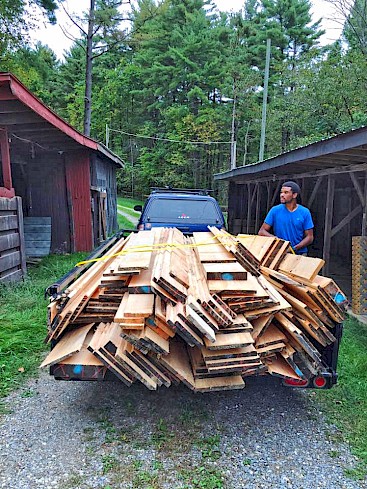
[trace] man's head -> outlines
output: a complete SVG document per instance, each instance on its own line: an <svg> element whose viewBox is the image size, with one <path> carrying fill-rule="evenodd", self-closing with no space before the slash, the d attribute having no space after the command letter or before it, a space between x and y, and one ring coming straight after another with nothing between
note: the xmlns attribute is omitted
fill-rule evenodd
<svg viewBox="0 0 367 489"><path fill-rule="evenodd" d="M291 181L286 181L288 182L284 182L281 188L280 195L280 201L282 204L286 204L291 202L294 200L296 201L298 195L300 195L300 189L299 185L295 182Z"/></svg>

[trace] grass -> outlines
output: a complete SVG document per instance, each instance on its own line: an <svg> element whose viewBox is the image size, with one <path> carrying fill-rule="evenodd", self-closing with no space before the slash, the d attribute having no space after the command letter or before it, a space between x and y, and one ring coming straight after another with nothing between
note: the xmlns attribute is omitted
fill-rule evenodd
<svg viewBox="0 0 367 489"><path fill-rule="evenodd" d="M135 228L135 225L124 216L118 213L117 214L117 219L118 225L120 229L131 229L131 230Z"/></svg>
<svg viewBox="0 0 367 489"><path fill-rule="evenodd" d="M84 258L85 254L77 253L72 255L62 256L51 256L44 258L37 266L28 266L28 275L25 281L11 285L1 285L0 292L0 397L5 396L9 391L22 384L24 380L35 373L40 362L41 354L49 348L43 342L46 335L47 302L44 298L44 289L67 272L79 261ZM30 391L27 396L31 395Z"/></svg>
<svg viewBox="0 0 367 489"><path fill-rule="evenodd" d="M357 468L347 470L346 474L354 478L363 478L367 473L367 358L366 354L367 344L367 327L353 318L348 318L344 327L344 332L339 355L338 368L339 379L337 385L328 391L315 391L316 397L325 412L327 419L341 431L343 441L347 441L353 453L360 458L360 463Z"/></svg>
<svg viewBox="0 0 367 489"><path fill-rule="evenodd" d="M123 207L123 212L134 217L138 217L140 214L133 210L134 205L143 205L143 202L139 200L119 197L117 199L117 205ZM118 213L117 214L117 218L118 224L120 229L134 229L135 225L126 217Z"/></svg>
<svg viewBox="0 0 367 489"><path fill-rule="evenodd" d="M160 419L157 424L154 432L152 435L151 440L154 445L159 449L160 449L166 444L167 444L170 439L174 438L174 432L170 431L165 421L166 420Z"/></svg>
<svg viewBox="0 0 367 489"><path fill-rule="evenodd" d="M143 205L143 201L139 200L121 197L117 197L117 204L124 207L129 208L133 210L133 207L136 205Z"/></svg>

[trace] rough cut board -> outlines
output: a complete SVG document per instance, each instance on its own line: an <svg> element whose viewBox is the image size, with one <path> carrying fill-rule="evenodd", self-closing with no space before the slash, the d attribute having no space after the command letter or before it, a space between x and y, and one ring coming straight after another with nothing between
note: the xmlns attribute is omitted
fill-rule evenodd
<svg viewBox="0 0 367 489"><path fill-rule="evenodd" d="M207 361L219 359L227 359L239 357L250 357L257 356L256 350L253 345L248 345L248 346L239 348L216 350L211 350L203 347L200 351L204 360Z"/></svg>
<svg viewBox="0 0 367 489"><path fill-rule="evenodd" d="M325 263L322 259L318 258L314 258L291 254L286 254L282 261L280 263L278 269L282 272L312 281L317 275Z"/></svg>
<svg viewBox="0 0 367 489"><path fill-rule="evenodd" d="M192 370L186 351L186 347L180 342L176 340L170 341L170 353L161 357L161 363L174 375L180 380L186 384L190 389L195 389L195 381Z"/></svg>
<svg viewBox="0 0 367 489"><path fill-rule="evenodd" d="M104 366L103 362L94 355L88 350L84 346L82 350L66 358L58 363L63 365L94 366Z"/></svg>
<svg viewBox="0 0 367 489"><path fill-rule="evenodd" d="M228 281L237 280L247 280L247 272L239 263L235 262L229 263L204 263L203 267L206 273L206 278L209 280L224 280Z"/></svg>
<svg viewBox="0 0 367 489"><path fill-rule="evenodd" d="M264 257L268 251L273 245L276 238L270 239L272 238L262 236L254 235L247 235L239 234L237 237L238 242L242 244L261 262Z"/></svg>
<svg viewBox="0 0 367 489"><path fill-rule="evenodd" d="M243 379L239 374L235 376L218 377L202 379L195 379L195 390L199 392L207 392L219 390L225 390L242 389L245 387L245 383Z"/></svg>
<svg viewBox="0 0 367 489"><path fill-rule="evenodd" d="M132 235L128 243L124 248L123 253L117 261L117 269L121 271L122 270L148 269L150 264L154 241L154 231L140 231L137 233Z"/></svg>
<svg viewBox="0 0 367 489"><path fill-rule="evenodd" d="M154 301L155 295L153 294L128 294L128 297L124 313L124 317L148 317L153 314L154 305Z"/></svg>
<svg viewBox="0 0 367 489"><path fill-rule="evenodd" d="M257 339L256 343L256 347L263 347L280 342L287 342L287 338L285 334L280 331L277 327L272 324L270 324L264 333Z"/></svg>
<svg viewBox="0 0 367 489"><path fill-rule="evenodd" d="M255 282L250 280L208 280L208 286L211 293L217 293L233 291L250 292L255 294L258 288L255 286Z"/></svg>
<svg viewBox="0 0 367 489"><path fill-rule="evenodd" d="M41 367L50 366L54 364L59 363L69 356L81 350L86 337L91 328L93 327L94 323L91 323L70 332L66 333L50 352L40 366Z"/></svg>
<svg viewBox="0 0 367 489"><path fill-rule="evenodd" d="M255 340L262 334L264 333L271 322L274 316L274 314L267 314L269 315L262 316L253 320L252 320L251 324L253 325L253 331L251 332L252 336Z"/></svg>
<svg viewBox="0 0 367 489"><path fill-rule="evenodd" d="M93 369L91 364L85 372L86 377L101 379L108 368L129 386L137 378L148 387L155 389L164 383L159 373L145 361L146 356L161 371L167 374L165 383L184 381L192 390L202 392L244 387L242 376L270 373L284 377L308 377L322 372L321 353L317 342L331 343L336 340L327 329L327 325L332 328L333 324L319 308L324 306L326 295L320 285L286 271L280 272L263 267L260 273L254 256L245 252L245 246L231 236L231 242L243 266L233 260L229 262L199 262L199 247L181 247L193 241L182 237L179 231L164 228L153 231L158 243L166 246L158 251L149 250L151 258L148 269L140 269L140 275L134 275L139 267L117 271L112 262L98 264L97 274L90 271L79 286L70 287L69 292L56 301L52 311L53 324L49 324L51 332L62 319L68 329L56 339L56 345L63 346L61 341L82 328L77 324L96 323L97 330L92 326L84 341L75 341L68 352L78 347L81 351L70 355L65 360L73 359L64 372L62 363L57 360L57 378L73 378L74 357L80 355L95 356L106 366ZM264 265L273 266L283 252L284 241L269 239L273 244L264 255ZM211 295L208 288L208 279L226 284L226 289L236 283L235 290ZM210 246L224 250L224 246L211 242ZM237 274L224 280L224 273ZM320 280L327 288L331 283ZM298 259L295 270L300 273ZM86 344L91 351L85 353ZM294 289L290 300L290 289ZM177 243L178 249L171 248ZM198 353L196 359L193 350ZM84 371L78 378L83 378Z"/></svg>
<svg viewBox="0 0 367 489"><path fill-rule="evenodd" d="M242 333L217 334L216 339L214 343L209 341L205 337L204 340L205 346L210 350L215 350L233 348L238 348L245 347L254 343L254 341L250 333L246 332Z"/></svg>
<svg viewBox="0 0 367 489"><path fill-rule="evenodd" d="M259 282L257 278L250 273L249 272L246 281L233 281L208 281L209 286L217 287L218 291L228 290L233 292L237 291L241 292L248 292L252 295L257 298L267 298L268 294ZM241 287L236 287L239 282L241 283ZM221 285L225 288L220 289ZM210 290L216 290L210 288Z"/></svg>
<svg viewBox="0 0 367 489"><path fill-rule="evenodd" d="M212 233L208 232L201 232L199 233L193 233L195 243L201 262L236 262L236 258L219 243L217 241L214 237Z"/></svg>
<svg viewBox="0 0 367 489"><path fill-rule="evenodd" d="M136 291L139 293L151 293L152 268L143 270L139 274L132 276L129 282L128 287L129 293L133 293Z"/></svg>
<svg viewBox="0 0 367 489"><path fill-rule="evenodd" d="M269 359L265 361L267 365L269 372L273 375L279 376L285 378L291 378L299 380L301 379L294 371L286 361L282 358L277 357L276 359L272 360Z"/></svg>

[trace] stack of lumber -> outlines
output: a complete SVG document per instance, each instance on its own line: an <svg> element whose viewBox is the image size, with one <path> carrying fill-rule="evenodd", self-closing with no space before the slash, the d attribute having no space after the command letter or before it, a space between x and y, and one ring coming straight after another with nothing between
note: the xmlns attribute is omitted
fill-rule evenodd
<svg viewBox="0 0 367 489"><path fill-rule="evenodd" d="M356 314L363 315L367 314L367 236L353 236L352 239L352 311Z"/></svg>
<svg viewBox="0 0 367 489"><path fill-rule="evenodd" d="M246 376L267 374L299 380L306 379L327 371L322 355L323 349L335 341L333 330L344 318L345 296L332 279L318 275L324 263L322 259L293 255L288 242L275 238L243 235L233 236L223 230L211 228L206 232L187 237L175 228L157 228L150 231L141 231L117 242L109 252L95 263L60 295L51 299L49 306L47 341L51 342L52 350L41 365L51 367L51 373L58 379L103 380L113 374L128 386L139 381L152 390L181 382L193 390L201 392L243 388Z"/></svg>

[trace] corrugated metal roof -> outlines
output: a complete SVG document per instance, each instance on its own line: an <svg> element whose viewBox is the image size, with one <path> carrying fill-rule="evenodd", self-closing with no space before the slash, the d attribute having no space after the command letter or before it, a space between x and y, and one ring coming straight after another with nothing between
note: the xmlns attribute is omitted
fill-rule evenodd
<svg viewBox="0 0 367 489"><path fill-rule="evenodd" d="M328 138L287 152L260 162L240 167L221 173L213 175L215 180L237 180L243 176L244 180L250 177L266 177L280 173L285 174L299 174L310 173L335 168L346 169L352 165L363 165L367 163L367 127L362 127L357 129Z"/></svg>

